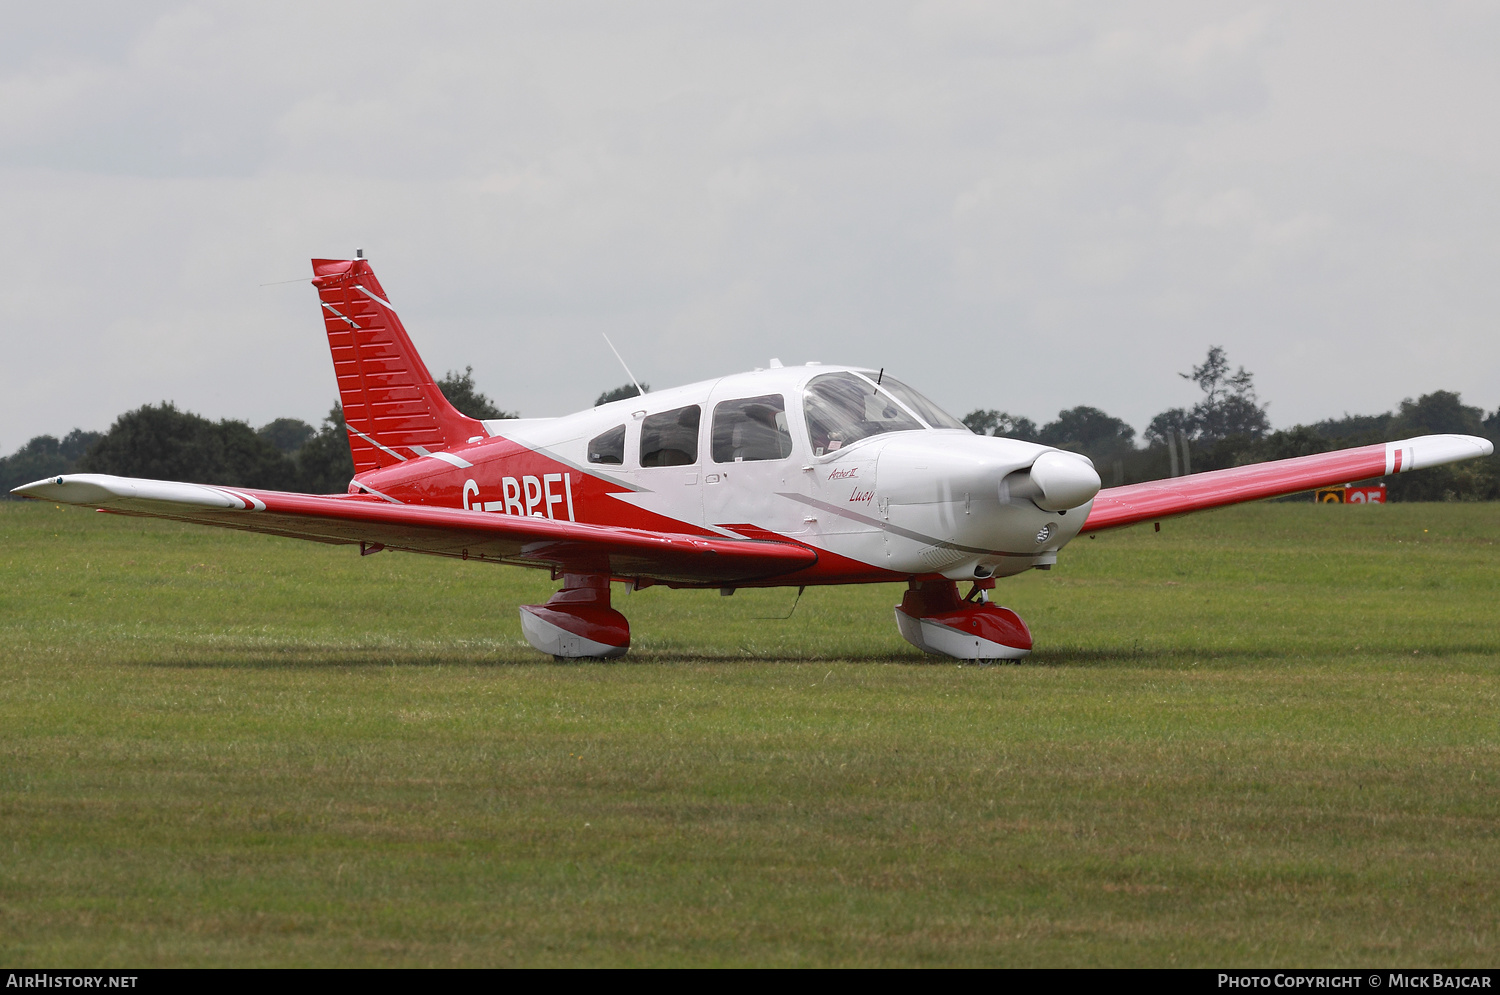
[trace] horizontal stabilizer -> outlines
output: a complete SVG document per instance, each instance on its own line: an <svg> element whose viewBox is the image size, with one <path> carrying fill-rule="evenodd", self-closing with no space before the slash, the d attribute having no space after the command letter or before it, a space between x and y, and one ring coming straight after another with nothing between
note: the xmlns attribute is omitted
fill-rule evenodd
<svg viewBox="0 0 1500 995"><path fill-rule="evenodd" d="M1462 435L1428 435L1405 440L1104 489L1099 492L1081 532L1089 533L1192 512L1445 464L1493 454L1493 444L1484 438Z"/></svg>

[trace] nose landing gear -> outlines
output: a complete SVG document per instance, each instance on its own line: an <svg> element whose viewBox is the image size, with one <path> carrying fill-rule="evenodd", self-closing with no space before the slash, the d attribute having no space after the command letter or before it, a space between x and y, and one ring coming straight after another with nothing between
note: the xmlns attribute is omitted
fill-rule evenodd
<svg viewBox="0 0 1500 995"><path fill-rule="evenodd" d="M558 658L609 658L622 656L628 651L630 639L629 624L625 617L610 606L609 576L594 574L564 574L564 588L542 605L522 605L520 612L523 633L529 644L538 650Z"/></svg>
<svg viewBox="0 0 1500 995"><path fill-rule="evenodd" d="M1031 651L1032 639L1028 628L1015 612L988 602L982 593L994 585L993 580L977 582L968 599L960 599L955 581L912 581L894 615L902 638L923 651L968 660L1021 659Z"/></svg>

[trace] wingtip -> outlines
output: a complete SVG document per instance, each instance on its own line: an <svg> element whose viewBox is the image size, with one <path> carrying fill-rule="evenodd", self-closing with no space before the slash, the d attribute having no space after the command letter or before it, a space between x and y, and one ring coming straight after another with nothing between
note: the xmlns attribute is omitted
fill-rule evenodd
<svg viewBox="0 0 1500 995"><path fill-rule="evenodd" d="M46 478L12 488L8 493L22 497L34 499L52 499L47 491L65 485L66 480L64 476Z"/></svg>
<svg viewBox="0 0 1500 995"><path fill-rule="evenodd" d="M86 507L99 507L136 496L138 484L151 482L100 474L84 473L61 475L42 479L16 488L14 492L28 498Z"/></svg>
<svg viewBox="0 0 1500 995"><path fill-rule="evenodd" d="M1409 463L1401 470L1415 470L1470 459L1491 456L1494 451L1494 444L1486 438L1461 434L1436 434L1412 438L1388 444L1388 449L1400 449L1407 452Z"/></svg>

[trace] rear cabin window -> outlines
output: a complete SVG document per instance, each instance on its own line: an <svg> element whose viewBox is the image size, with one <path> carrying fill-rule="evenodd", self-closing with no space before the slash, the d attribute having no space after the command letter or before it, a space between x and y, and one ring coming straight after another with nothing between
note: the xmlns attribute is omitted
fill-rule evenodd
<svg viewBox="0 0 1500 995"><path fill-rule="evenodd" d="M804 408L810 442L815 456L821 456L873 435L897 431L921 430L925 427L890 396L870 381L849 372L824 374L810 381L805 391Z"/></svg>
<svg viewBox="0 0 1500 995"><path fill-rule="evenodd" d="M649 415L643 419L641 433L640 462L643 467L690 465L697 462L698 435L702 409L697 404Z"/></svg>
<svg viewBox="0 0 1500 995"><path fill-rule="evenodd" d="M778 394L719 402L714 409L711 452L714 463L784 459L792 454L792 441L788 428L784 397Z"/></svg>
<svg viewBox="0 0 1500 995"><path fill-rule="evenodd" d="M589 463L619 465L623 463L626 429L623 424L601 434L589 442L587 449Z"/></svg>

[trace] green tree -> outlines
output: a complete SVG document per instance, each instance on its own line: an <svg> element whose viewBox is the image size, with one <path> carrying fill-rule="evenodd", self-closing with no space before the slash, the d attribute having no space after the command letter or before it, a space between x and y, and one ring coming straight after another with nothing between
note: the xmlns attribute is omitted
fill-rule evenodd
<svg viewBox="0 0 1500 995"><path fill-rule="evenodd" d="M1484 413L1481 408L1463 404L1459 393L1440 390L1421 396L1415 401L1409 398L1402 400L1395 419L1399 431L1413 435L1430 434L1453 434L1482 435L1484 431Z"/></svg>
<svg viewBox="0 0 1500 995"><path fill-rule="evenodd" d="M1370 444L1391 440L1393 416L1390 412L1373 415L1350 415L1346 412L1341 418L1324 420L1314 423L1310 428L1325 439L1339 440L1346 445Z"/></svg>
<svg viewBox="0 0 1500 995"><path fill-rule="evenodd" d="M345 493L355 472L341 405L335 402L317 433L302 446L297 455L298 489L306 493L321 494Z"/></svg>
<svg viewBox="0 0 1500 995"><path fill-rule="evenodd" d="M615 401L637 396L643 391L650 391L650 383L643 383L639 390L634 383L627 383L620 386L604 392L599 395L594 404L595 407Z"/></svg>
<svg viewBox="0 0 1500 995"><path fill-rule="evenodd" d="M294 418L278 418L257 430L257 435L283 453L292 456L316 434L316 430L304 421Z"/></svg>
<svg viewBox="0 0 1500 995"><path fill-rule="evenodd" d="M9 497L10 489L48 477L73 472L79 459L89 447L101 437L101 432L85 432L76 428L61 440L49 435L34 437L8 457L0 458L0 497Z"/></svg>
<svg viewBox="0 0 1500 995"><path fill-rule="evenodd" d="M501 411L488 396L478 390L473 381L472 366L466 366L463 374L450 369L436 384L450 403L463 414L476 419L504 419L520 417L517 413Z"/></svg>
<svg viewBox="0 0 1500 995"><path fill-rule="evenodd" d="M1253 385L1253 375L1242 366L1230 374L1226 351L1222 347L1212 346L1203 365L1192 367L1191 372L1178 376L1195 381L1205 396L1191 411L1194 441L1212 443L1234 436L1247 436L1253 440L1261 438L1270 428L1264 405L1258 403Z"/></svg>
<svg viewBox="0 0 1500 995"><path fill-rule="evenodd" d="M1036 440L1043 444L1085 454L1098 463L1120 458L1135 451L1135 429L1123 421L1089 405L1060 411L1057 419L1043 426Z"/></svg>
<svg viewBox="0 0 1500 995"><path fill-rule="evenodd" d="M1031 419L991 409L977 409L962 417L963 424L976 434L1011 438L1029 442L1038 442L1038 428Z"/></svg>
<svg viewBox="0 0 1500 995"><path fill-rule="evenodd" d="M1185 432L1194 443L1206 447L1216 447L1221 441L1232 438L1242 438L1241 448L1262 437L1270 430L1264 404L1259 403L1254 390L1253 375L1242 366L1232 372L1224 348L1212 345L1203 364L1191 367L1191 372L1179 374L1182 378L1194 381L1203 393L1202 399L1190 409L1170 409L1154 417L1144 434L1149 445L1165 445L1173 432Z"/></svg>
<svg viewBox="0 0 1500 995"><path fill-rule="evenodd" d="M1241 463L1245 463L1280 460L1316 454L1342 447L1323 435L1314 427L1299 425L1287 430L1281 430L1270 433L1257 443L1253 449L1242 454Z"/></svg>
<svg viewBox="0 0 1500 995"><path fill-rule="evenodd" d="M245 422L229 420L214 422L192 413L180 411L170 401L157 405L147 405L118 417L107 433L90 447L78 464L78 470L127 476L286 490L296 485L297 471L294 462L261 437Z"/></svg>
<svg viewBox="0 0 1500 995"><path fill-rule="evenodd" d="M1191 435L1192 415L1187 409L1178 407L1160 413L1151 420L1144 434L1148 446L1166 446L1179 435L1184 434Z"/></svg>

